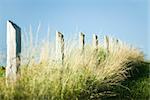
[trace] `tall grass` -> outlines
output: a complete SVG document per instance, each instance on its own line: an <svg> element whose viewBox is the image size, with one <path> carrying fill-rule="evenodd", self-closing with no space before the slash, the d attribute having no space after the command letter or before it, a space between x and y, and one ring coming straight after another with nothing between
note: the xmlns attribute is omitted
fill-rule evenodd
<svg viewBox="0 0 150 100"><path fill-rule="evenodd" d="M115 40L111 39L109 49L109 53L107 53L104 47L100 45L97 53L90 45L86 45L83 54L78 48L74 42L70 42L65 45L65 57L63 65L58 61L55 60L55 49L54 44L46 41L36 47L33 47L29 49L25 48L22 54L22 65L20 71L20 76L16 83L12 84L5 84L5 79L0 79L0 99L28 99L26 100L32 99L39 100L43 99L58 100L82 100L95 99L93 100L100 99L104 99L116 97L121 98L118 92L114 90L114 87L119 87L126 90L126 91L130 91L130 89L126 87L121 85L121 82L125 80L130 76L129 71L132 70L133 66L129 66L130 62L139 62L144 61L144 56L139 50L132 47L122 42L117 43ZM130 98L125 96L122 98Z"/></svg>

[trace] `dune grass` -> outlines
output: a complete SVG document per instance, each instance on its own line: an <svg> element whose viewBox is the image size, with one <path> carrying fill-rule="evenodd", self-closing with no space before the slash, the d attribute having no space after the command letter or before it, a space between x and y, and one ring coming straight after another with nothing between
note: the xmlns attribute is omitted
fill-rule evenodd
<svg viewBox="0 0 150 100"><path fill-rule="evenodd" d="M46 42L41 45L37 48L28 49L30 50L25 49L22 55L22 63L20 71L20 76L16 82L12 84L5 84L5 78L0 78L0 99L5 99L18 100L23 99L28 100L32 99L39 100L43 99L56 100L88 100L111 99L138 99L142 98L147 99L149 98L149 88L148 90L149 84L148 85L149 77L149 65L143 65L144 58L143 54L139 50L120 41L119 43L115 42L113 39L110 41L109 52L108 54L103 46L99 46L98 52L95 51L90 45L86 45L83 54L75 45L74 47L72 42L71 44L66 46L65 53L65 57L63 66L61 62L55 60L54 45ZM144 70L142 72L148 74L146 75L142 74L144 78L139 79L139 76L134 76L140 68ZM146 68L147 72L142 68Z"/></svg>

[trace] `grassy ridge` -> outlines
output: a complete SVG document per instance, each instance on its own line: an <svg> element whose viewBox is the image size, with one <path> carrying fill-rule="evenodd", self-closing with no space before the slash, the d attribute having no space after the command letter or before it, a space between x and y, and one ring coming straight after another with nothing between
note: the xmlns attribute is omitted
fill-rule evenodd
<svg viewBox="0 0 150 100"><path fill-rule="evenodd" d="M20 99L24 99L28 100L33 99L39 100L43 99L56 100L88 100L111 99L149 99L149 93L149 63L144 62L144 57L142 53L138 50L121 42L117 43L113 41L110 41L110 49L108 54L105 49L101 45L98 50L97 54L92 47L88 45L86 46L83 54L81 54L81 51L75 48L68 47L65 52L64 64L62 66L61 62L51 59L55 56L49 43L44 43L44 45L40 45L40 51L39 48L35 48L28 52L25 52L24 56L28 56L29 60L27 61L22 57L23 63L21 67L21 73L20 77L15 84L5 86L5 79L0 79L0 99L13 99L15 100ZM28 53L32 51L32 54ZM36 59L39 57L39 60Z"/></svg>

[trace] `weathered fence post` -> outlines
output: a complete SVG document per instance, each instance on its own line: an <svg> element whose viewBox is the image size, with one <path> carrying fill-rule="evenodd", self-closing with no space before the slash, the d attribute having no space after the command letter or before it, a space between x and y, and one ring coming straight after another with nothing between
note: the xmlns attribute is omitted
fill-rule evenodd
<svg viewBox="0 0 150 100"><path fill-rule="evenodd" d="M84 50L85 40L85 35L81 32L79 35L79 46L83 53Z"/></svg>
<svg viewBox="0 0 150 100"><path fill-rule="evenodd" d="M95 66L99 65L100 59L98 57L98 36L95 34L93 34L93 38L92 42L93 46L93 52L94 50L93 55L93 60L94 58L96 62L95 61ZM95 59L95 58L96 58L97 59Z"/></svg>
<svg viewBox="0 0 150 100"><path fill-rule="evenodd" d="M105 36L104 39L104 46L107 51L108 54L109 52L109 40L108 36Z"/></svg>
<svg viewBox="0 0 150 100"><path fill-rule="evenodd" d="M64 56L64 37L62 33L58 32L56 32L56 60L60 60L63 64Z"/></svg>
<svg viewBox="0 0 150 100"><path fill-rule="evenodd" d="M93 34L93 42L92 40L94 50L96 50L97 52L98 48L98 36L95 34Z"/></svg>
<svg viewBox="0 0 150 100"><path fill-rule="evenodd" d="M15 81L18 75L18 72L21 60L20 58L21 48L21 28L9 20L8 22L7 20L7 60L6 73L6 77L8 80Z"/></svg>

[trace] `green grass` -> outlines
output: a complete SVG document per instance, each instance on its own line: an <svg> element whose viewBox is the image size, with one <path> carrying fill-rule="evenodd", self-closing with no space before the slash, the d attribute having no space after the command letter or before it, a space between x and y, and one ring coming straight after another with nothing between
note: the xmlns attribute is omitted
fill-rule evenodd
<svg viewBox="0 0 150 100"><path fill-rule="evenodd" d="M121 42L117 44L116 42L110 41L110 49L108 54L105 49L101 45L97 54L90 45L86 45L84 53L82 55L80 50L76 48L67 48L65 52L65 57L63 65L60 62L53 59L55 55L53 55L54 53L52 50L52 48L49 43L44 43L44 45L40 45L40 48L34 48L28 52L25 48L25 52L22 56L29 58L29 60L22 58L23 63L20 70L20 76L16 82L12 84L6 84L6 79L1 77L0 78L0 99L9 100L9 99L14 100L21 100L19 99L31 100L35 99L36 100L46 99L53 100L98 100L100 99L105 100L109 100L113 99L117 100L121 99L130 100L149 100L149 63L145 62L143 54L139 50L125 44ZM37 57L41 58L37 62Z"/></svg>
<svg viewBox="0 0 150 100"><path fill-rule="evenodd" d="M149 75L150 75L149 69L150 67L150 63L148 62L143 62L136 64L132 72L132 77L128 78L128 80L126 80L126 84L125 85L130 88L131 92L131 97L135 99L135 100L138 99L148 100L150 97L150 79Z"/></svg>
<svg viewBox="0 0 150 100"><path fill-rule="evenodd" d="M5 70L1 65L0 67L0 77L4 77L5 71Z"/></svg>

